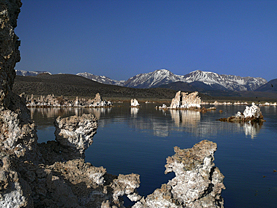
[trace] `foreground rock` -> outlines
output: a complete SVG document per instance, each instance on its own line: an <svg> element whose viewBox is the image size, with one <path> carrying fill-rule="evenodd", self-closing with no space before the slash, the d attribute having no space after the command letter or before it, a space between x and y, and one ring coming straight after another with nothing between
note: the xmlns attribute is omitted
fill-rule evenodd
<svg viewBox="0 0 277 208"><path fill-rule="evenodd" d="M92 144L93 140L93 136L96 134L97 126L96 118L91 114L84 114L81 116L72 116L65 118L58 117L54 123L56 128L55 133L56 139L58 143L69 149L71 154L78 154L83 155L85 150Z"/></svg>
<svg viewBox="0 0 277 208"><path fill-rule="evenodd" d="M247 122L254 123L260 123L265 121L263 118L262 112L261 112L260 108L253 103L252 102L252 106L246 106L246 108L242 114L239 110L235 116L233 116L226 118L222 118L218 119L219 121L232 122L236 122L243 123Z"/></svg>
<svg viewBox="0 0 277 208"><path fill-rule="evenodd" d="M217 147L215 143L205 140L195 145L190 149L186 149L182 150L178 147L174 147L175 155L167 158L166 170L165 173L174 172L176 176L166 184L163 184L160 189L155 190L154 193L142 199L133 206L135 208L158 207L210 207L223 207L223 200L221 196L221 191L226 188L223 184L223 176L217 167L215 167L213 162L214 158L214 153Z"/></svg>

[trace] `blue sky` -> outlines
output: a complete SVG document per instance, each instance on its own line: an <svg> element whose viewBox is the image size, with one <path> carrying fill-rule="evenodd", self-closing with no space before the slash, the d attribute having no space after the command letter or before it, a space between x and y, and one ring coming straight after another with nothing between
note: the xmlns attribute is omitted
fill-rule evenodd
<svg viewBox="0 0 277 208"><path fill-rule="evenodd" d="M242 76L262 77L268 80L277 78L277 0L222 0L218 1L212 0L94 0L22 0L23 5L18 20L18 25L15 31L21 41L21 61L16 65L16 69L34 71L48 71L52 73L66 73L75 74L79 72L87 72L99 75L104 75L116 80L123 80L140 73L147 73L159 69L167 69L175 74L182 75L198 69L205 71Z"/></svg>

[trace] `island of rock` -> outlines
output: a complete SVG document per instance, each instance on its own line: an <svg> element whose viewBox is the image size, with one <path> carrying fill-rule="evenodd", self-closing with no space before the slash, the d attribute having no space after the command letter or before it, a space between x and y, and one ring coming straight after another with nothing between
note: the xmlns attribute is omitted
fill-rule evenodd
<svg viewBox="0 0 277 208"><path fill-rule="evenodd" d="M137 99L131 99L131 107L139 107L140 105Z"/></svg>
<svg viewBox="0 0 277 208"><path fill-rule="evenodd" d="M35 124L30 117L30 112L26 105L26 100L12 92L15 75L14 66L20 59L18 38L14 33L21 4L21 0L5 0L0 2L0 18L1 22L0 39L0 121L0 207L31 207L94 207L109 208L124 207L123 195L127 196L131 201L135 202L134 207L223 207L223 200L220 194L223 187L223 176L213 163L216 144L205 140L197 144L191 149L182 150L177 147L175 149L175 155L167 159L166 172L174 171L176 176L171 180L146 198L139 195L136 190L140 184L139 175L133 173L125 175L120 174L117 176L107 173L104 167L96 167L84 161L84 152L91 144L97 129L97 121L95 116L86 114L64 118L57 117L55 124L55 130L56 140L38 144ZM76 106L80 99L76 99Z"/></svg>
<svg viewBox="0 0 277 208"><path fill-rule="evenodd" d="M243 123L247 122L254 123L261 123L265 121L263 117L262 113L259 107L254 104L256 103L252 103L252 106L246 106L246 108L242 114L239 110L235 116L233 116L226 118L221 118L217 120L221 121L234 122Z"/></svg>
<svg viewBox="0 0 277 208"><path fill-rule="evenodd" d="M169 107L169 108L174 109L188 109L197 108L201 108L201 99L202 98L198 97L198 92L194 92L189 94L186 92L182 92L180 91L176 93L175 98L173 98L171 103Z"/></svg>
<svg viewBox="0 0 277 208"><path fill-rule="evenodd" d="M201 103L202 103L201 99L198 95L198 93L197 91L192 93L178 91L175 96L172 100L170 105L169 107L164 104L161 106L155 108L158 108L164 110L169 110L167 109L174 110L193 110L198 111L204 113L208 111L212 111L217 109L215 107L211 107L207 109L204 107L201 108Z"/></svg>

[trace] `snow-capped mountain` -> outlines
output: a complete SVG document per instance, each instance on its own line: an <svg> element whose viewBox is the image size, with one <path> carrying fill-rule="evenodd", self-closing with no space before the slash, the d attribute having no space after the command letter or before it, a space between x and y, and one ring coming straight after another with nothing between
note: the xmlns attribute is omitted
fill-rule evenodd
<svg viewBox="0 0 277 208"><path fill-rule="evenodd" d="M124 86L128 87L141 88L149 88L158 86L164 84L168 84L172 82L174 82L181 81L181 77L183 76L176 75L171 72L168 70L164 69L160 69L153 72L141 74L139 74L135 76L128 79L124 84Z"/></svg>
<svg viewBox="0 0 277 208"><path fill-rule="evenodd" d="M109 77L104 76L100 76L96 75L86 72L82 73L77 73L76 75L84 77L92 80L98 82L105 84L116 85L123 86L125 81L126 80L119 81L110 79Z"/></svg>
<svg viewBox="0 0 277 208"><path fill-rule="evenodd" d="M196 70L184 76L183 82L191 83L197 81L199 81L211 86L215 84L221 85L222 86L229 90L242 91L254 90L256 89L267 82L265 79L257 77L258 78L248 77L243 77L232 75L220 75L216 73L212 72L205 72L198 70Z"/></svg>
<svg viewBox="0 0 277 208"><path fill-rule="evenodd" d="M267 82L264 78L243 77L232 75L220 75L216 73L210 72L206 72L198 70L191 72L186 75L176 75L165 69L160 69L162 70L157 70L153 72L143 74L139 74L127 80L124 85L128 87L143 88L157 87L161 85L168 84L173 82L177 82L179 81L187 83L197 82L201 82L217 89L221 88L231 90L241 91L254 90Z"/></svg>
<svg viewBox="0 0 277 208"><path fill-rule="evenodd" d="M168 70L164 69L160 69L153 72L140 74L134 76L130 78L126 81L123 80L119 81L111 79L105 76L98 76L87 72L81 73L76 74L97 82L105 84L116 85L135 88L146 88L157 87L161 85L164 85L175 82L183 82L188 83L192 86L209 85L205 89L223 90L242 91L252 91L267 83L265 79L257 77L258 78L250 77L243 77L232 75L220 75L216 73L212 72L206 72L198 70L190 72L189 74L183 75L176 75ZM32 71L16 70L16 75L27 76L35 76L42 73L51 73L44 71Z"/></svg>
<svg viewBox="0 0 277 208"><path fill-rule="evenodd" d="M18 70L14 70L16 71L16 75L23 76L37 76L38 74L47 73L51 75L51 73L46 71L32 71Z"/></svg>

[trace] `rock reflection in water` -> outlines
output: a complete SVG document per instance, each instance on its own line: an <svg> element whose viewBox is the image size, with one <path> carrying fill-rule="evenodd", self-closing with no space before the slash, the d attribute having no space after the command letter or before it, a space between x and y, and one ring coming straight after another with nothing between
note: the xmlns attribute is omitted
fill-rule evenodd
<svg viewBox="0 0 277 208"><path fill-rule="evenodd" d="M176 126L180 127L185 126L189 126L193 128L195 128L198 126L201 117L200 112L193 111L187 110L170 110L170 112L172 119L174 122Z"/></svg>
<svg viewBox="0 0 277 208"><path fill-rule="evenodd" d="M216 135L222 132L235 132L240 133L238 132L244 131L245 135L247 136L249 135L253 139L259 132L262 127L262 123L256 123L252 124L248 123L240 123L236 125L216 122L216 124L212 119L212 117L205 118L202 122L200 122L201 118L201 114L200 112L185 110L170 110L171 117L174 122L174 125L179 128L180 131L183 131L188 132L200 137L207 137Z"/></svg>
<svg viewBox="0 0 277 208"><path fill-rule="evenodd" d="M132 117L137 117L137 116L139 109L140 108L131 108L131 113Z"/></svg>
<svg viewBox="0 0 277 208"><path fill-rule="evenodd" d="M99 120L101 116L101 114L109 113L111 110L111 108L29 108L31 116L31 119L34 119L35 116L38 115L43 118L54 118L59 116L63 117L67 116L72 115L80 116L85 113L90 113L94 115Z"/></svg>
<svg viewBox="0 0 277 208"><path fill-rule="evenodd" d="M246 136L249 136L247 135L251 136L251 139L254 139L260 131L261 127L262 129L263 123L255 123L253 124L249 123L245 123L243 124L242 125Z"/></svg>

